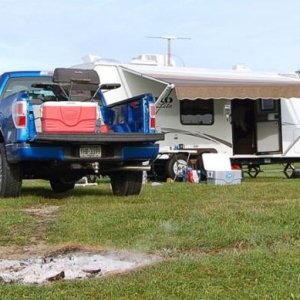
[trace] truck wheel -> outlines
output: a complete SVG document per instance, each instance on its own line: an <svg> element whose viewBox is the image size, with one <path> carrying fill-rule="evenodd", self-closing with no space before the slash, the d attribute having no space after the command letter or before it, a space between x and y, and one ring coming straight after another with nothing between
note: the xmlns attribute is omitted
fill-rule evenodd
<svg viewBox="0 0 300 300"><path fill-rule="evenodd" d="M166 169L167 177L180 181L183 177L183 169L187 167L188 163L187 158L187 156L181 153L175 155L168 161L166 165Z"/></svg>
<svg viewBox="0 0 300 300"><path fill-rule="evenodd" d="M22 183L22 172L21 165L17 163L18 164L12 164L7 162L6 153L5 148L3 144L0 144L0 197L17 197L20 195Z"/></svg>
<svg viewBox="0 0 300 300"><path fill-rule="evenodd" d="M74 189L75 185L75 181L67 182L65 182L59 179L51 179L50 182L51 187L54 192L57 193L64 193L70 190Z"/></svg>
<svg viewBox="0 0 300 300"><path fill-rule="evenodd" d="M138 195L140 193L142 185L143 173L144 172L138 172L123 171L114 173L110 176L111 178L111 184L113 195L120 196Z"/></svg>

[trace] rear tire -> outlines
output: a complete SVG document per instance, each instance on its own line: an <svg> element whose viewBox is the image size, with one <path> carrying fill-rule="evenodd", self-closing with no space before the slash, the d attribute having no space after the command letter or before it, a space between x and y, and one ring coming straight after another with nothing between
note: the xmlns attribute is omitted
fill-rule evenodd
<svg viewBox="0 0 300 300"><path fill-rule="evenodd" d="M142 187L143 173L144 172L138 172L123 171L114 173L110 176L111 178L111 184L113 195L117 196L121 196L138 195L140 192Z"/></svg>
<svg viewBox="0 0 300 300"><path fill-rule="evenodd" d="M60 179L51 179L50 181L50 185L54 193L64 193L69 191L73 189L74 189L75 185L75 181L67 182L65 182Z"/></svg>
<svg viewBox="0 0 300 300"><path fill-rule="evenodd" d="M0 147L0 197L17 197L20 195L22 184L22 169L20 164L19 163L13 164L9 163L7 160L5 148L3 144L1 142Z"/></svg>

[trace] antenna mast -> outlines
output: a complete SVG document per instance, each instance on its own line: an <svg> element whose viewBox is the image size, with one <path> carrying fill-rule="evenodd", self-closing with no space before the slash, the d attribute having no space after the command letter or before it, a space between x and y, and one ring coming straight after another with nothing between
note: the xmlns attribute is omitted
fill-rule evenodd
<svg viewBox="0 0 300 300"><path fill-rule="evenodd" d="M168 57L167 64L169 66L171 66L171 41L178 39L190 40L192 38L184 37L168 36L149 36L148 38L162 39L167 40L167 59Z"/></svg>

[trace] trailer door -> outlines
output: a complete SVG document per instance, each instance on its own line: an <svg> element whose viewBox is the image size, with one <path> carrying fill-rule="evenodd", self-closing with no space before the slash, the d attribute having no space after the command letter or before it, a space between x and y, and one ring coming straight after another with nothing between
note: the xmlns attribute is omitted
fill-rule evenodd
<svg viewBox="0 0 300 300"><path fill-rule="evenodd" d="M282 152L281 133L281 123L280 100L276 100L270 99L266 100L262 99L255 100L243 99L232 100L231 111L232 109L232 123L233 145L233 154L236 155L247 154L251 155L256 154L263 154L278 153Z"/></svg>
<svg viewBox="0 0 300 300"><path fill-rule="evenodd" d="M266 100L260 99L262 100L257 101L256 129L256 134L257 154L275 153L279 153L282 151L281 138L281 129L280 106L280 100L274 100L270 99Z"/></svg>

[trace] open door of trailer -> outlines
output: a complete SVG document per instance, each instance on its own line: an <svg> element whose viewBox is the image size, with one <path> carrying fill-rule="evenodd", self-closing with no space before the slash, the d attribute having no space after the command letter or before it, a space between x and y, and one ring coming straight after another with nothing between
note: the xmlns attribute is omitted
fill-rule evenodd
<svg viewBox="0 0 300 300"><path fill-rule="evenodd" d="M232 127L233 149L233 155L246 154L256 154L256 137L255 114L255 101L251 100L232 100L231 105L231 117Z"/></svg>
<svg viewBox="0 0 300 300"><path fill-rule="evenodd" d="M261 100L257 101L256 127L257 137L257 154L274 153L282 153L281 132L281 121L280 100L271 100Z"/></svg>
<svg viewBox="0 0 300 300"><path fill-rule="evenodd" d="M281 132L281 123L280 100L266 99L268 100L260 99L255 101L251 100L237 100L232 100L231 108L232 124L233 152L234 155L244 155L242 154L253 155L255 154L259 155L279 153L282 153Z"/></svg>

